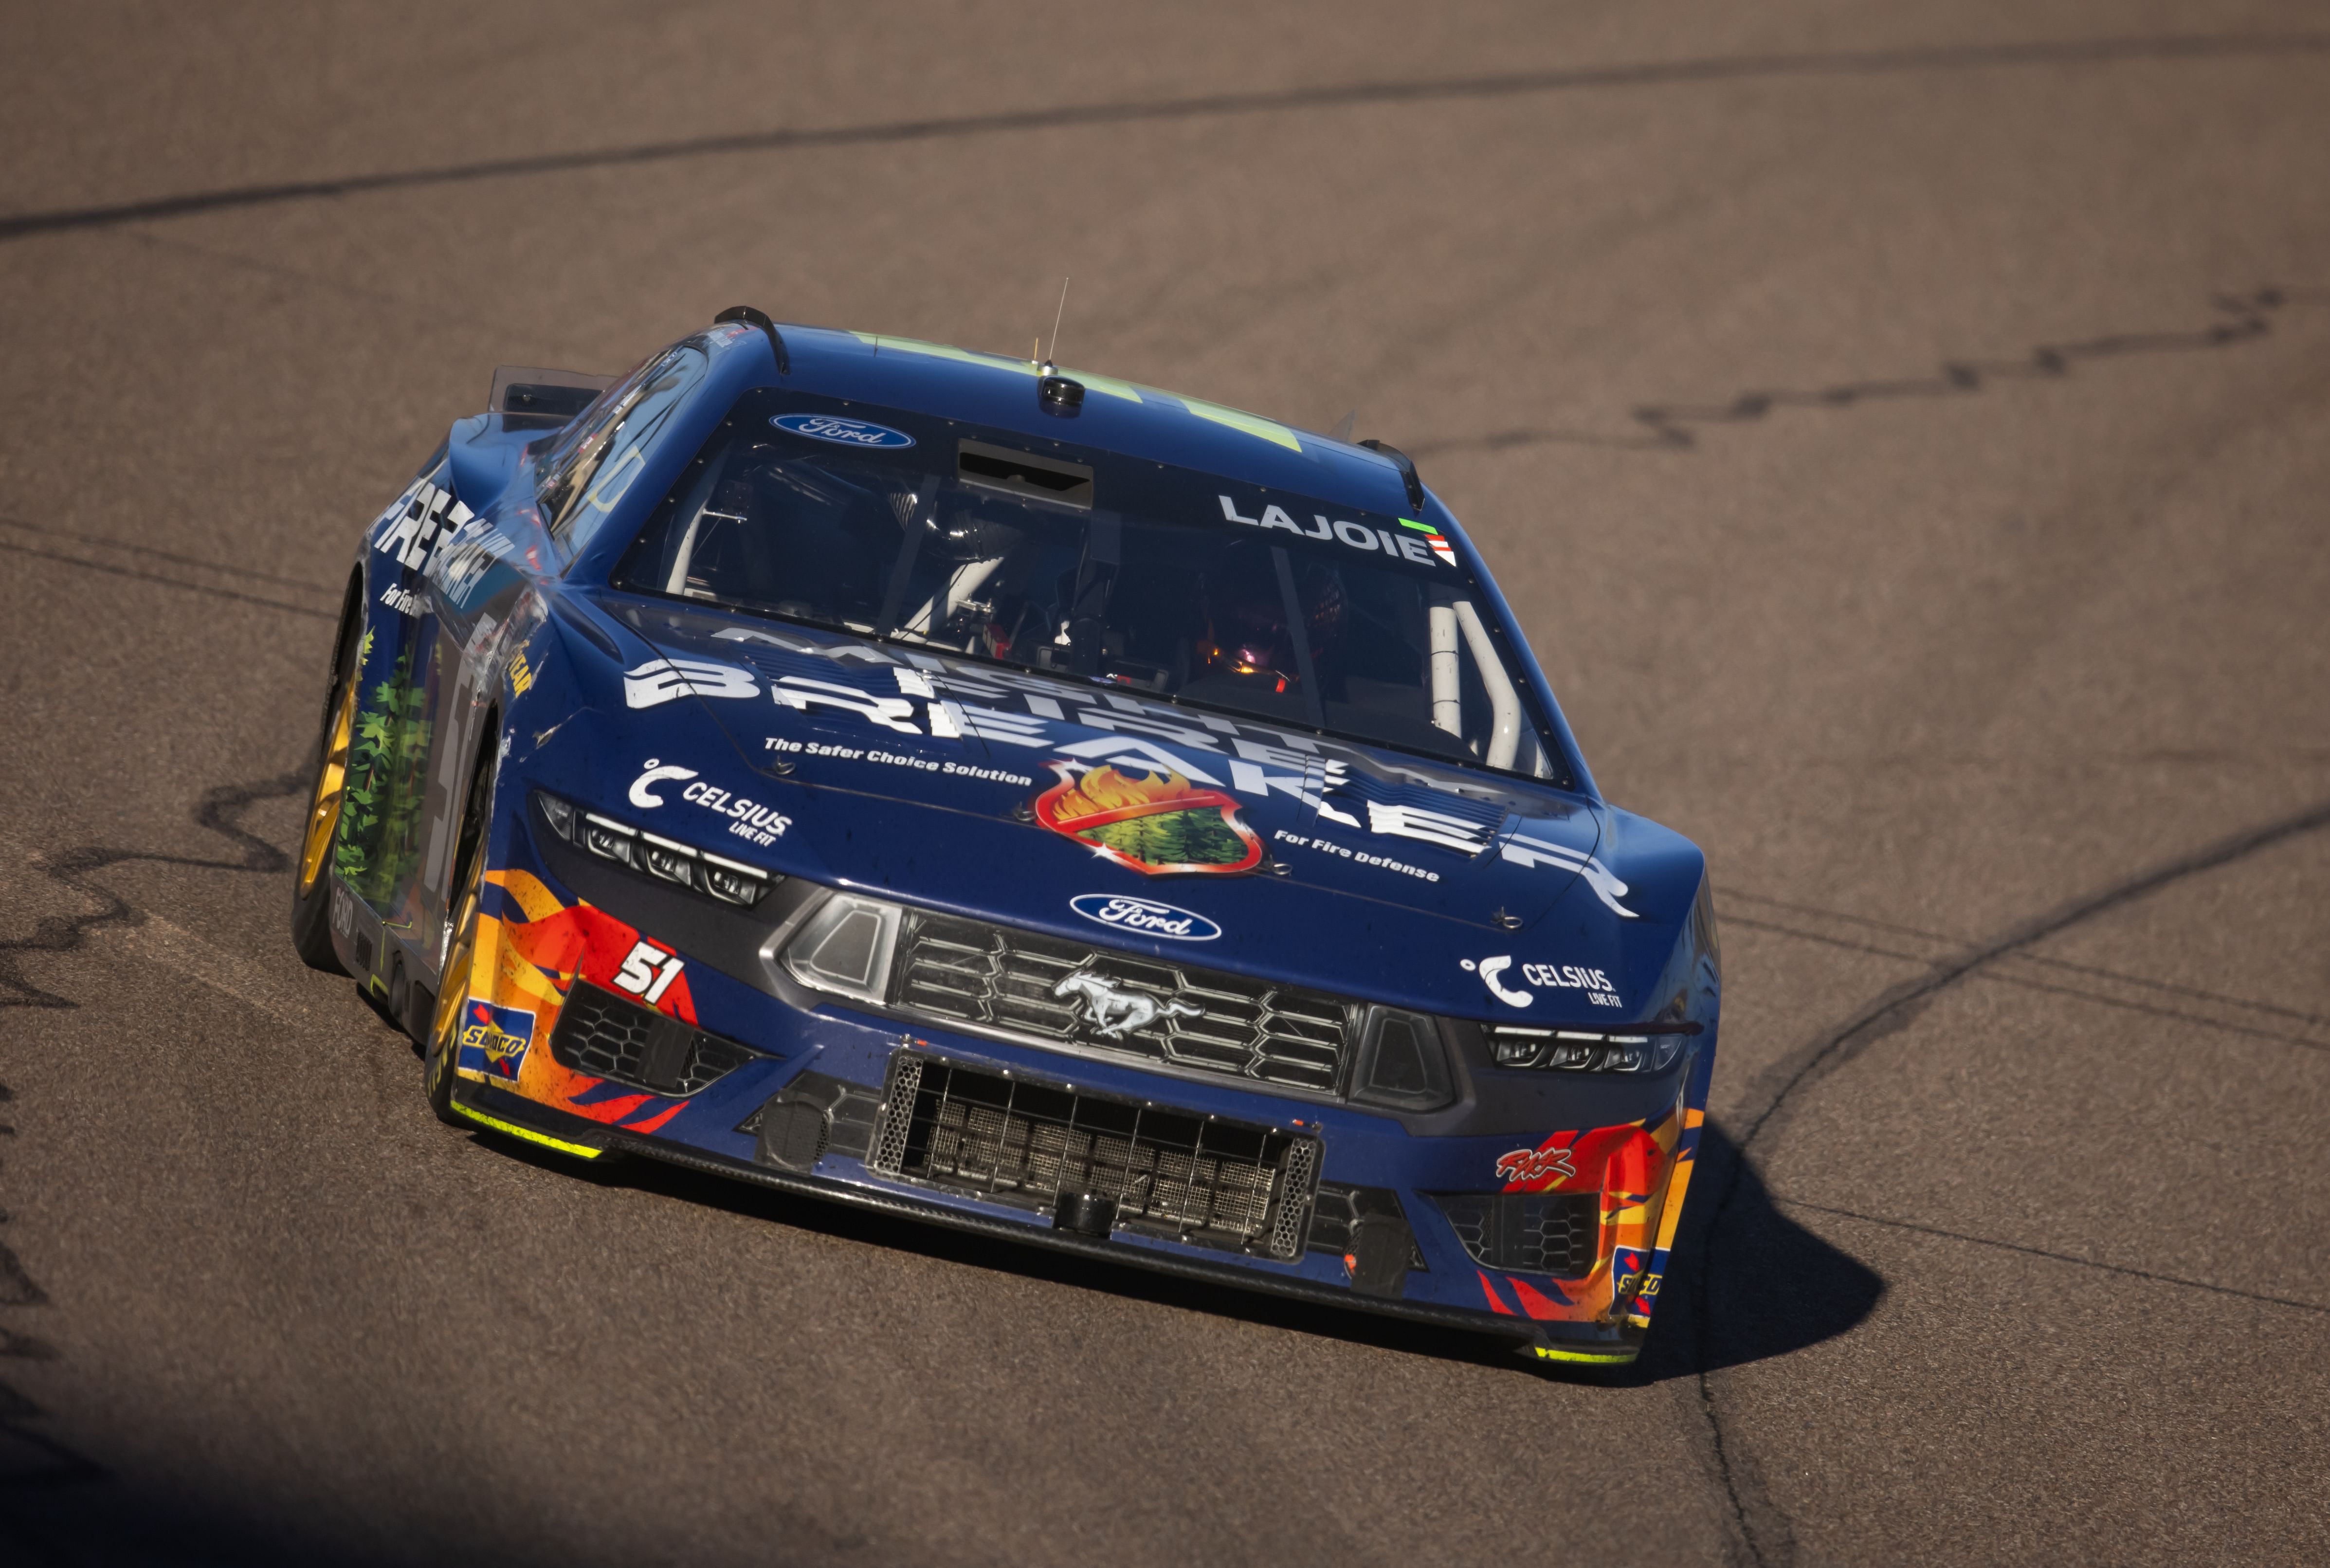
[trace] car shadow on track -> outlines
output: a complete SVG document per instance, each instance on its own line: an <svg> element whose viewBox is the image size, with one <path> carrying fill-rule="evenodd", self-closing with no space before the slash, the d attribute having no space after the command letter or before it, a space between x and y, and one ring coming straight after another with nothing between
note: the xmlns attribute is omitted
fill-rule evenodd
<svg viewBox="0 0 2330 1568"><path fill-rule="evenodd" d="M1779 1212L1756 1171L1716 1123L1705 1125L1685 1225L1660 1296L1657 1324L1638 1363L1620 1372L1586 1374L1590 1381L1640 1386L1786 1354L1847 1332L1865 1318L1883 1292L1883 1280L1871 1269ZM569 1178L628 1189L919 1256L1362 1345L1457 1362L1535 1372L1501 1339L1172 1277L778 1192L639 1157L590 1166L482 1131L478 1139L514 1158Z"/></svg>

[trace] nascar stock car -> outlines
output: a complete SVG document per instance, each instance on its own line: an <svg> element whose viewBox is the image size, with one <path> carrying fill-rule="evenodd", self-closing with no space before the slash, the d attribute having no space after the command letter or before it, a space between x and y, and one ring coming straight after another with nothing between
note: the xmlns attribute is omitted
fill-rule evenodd
<svg viewBox="0 0 2330 1568"><path fill-rule="evenodd" d="M439 1117L591 1160L630 1155L1163 1271L1498 1335L1548 1362L1625 1363L1648 1330L1691 1171L1717 1041L1720 972L1702 853L1681 837L1603 801L1514 619L1464 533L1403 457L1141 385L912 340L791 326L739 307L618 379L507 368L364 536L346 593L290 917L301 956L349 973L421 1045L424 1093Z"/></svg>

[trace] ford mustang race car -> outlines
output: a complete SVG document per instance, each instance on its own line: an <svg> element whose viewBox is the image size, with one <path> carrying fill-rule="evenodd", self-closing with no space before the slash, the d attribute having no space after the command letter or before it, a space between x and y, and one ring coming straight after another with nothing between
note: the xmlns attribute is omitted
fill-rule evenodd
<svg viewBox="0 0 2330 1568"><path fill-rule="evenodd" d="M1465 534L1403 455L1122 381L916 341L785 325L740 307L617 379L507 368L365 534L347 583L290 915L295 946L311 965L346 970L421 1045L424 1094L440 1117L589 1160L636 1155L1091 1257L1494 1335L1547 1362L1626 1363L1648 1330L1690 1179L1717 1044L1720 972L1703 855L1680 836L1604 802L1510 611Z"/></svg>

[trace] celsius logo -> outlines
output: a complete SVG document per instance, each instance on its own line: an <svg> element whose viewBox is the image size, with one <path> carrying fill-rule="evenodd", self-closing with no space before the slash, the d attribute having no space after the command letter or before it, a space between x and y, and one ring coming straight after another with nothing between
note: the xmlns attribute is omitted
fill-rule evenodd
<svg viewBox="0 0 2330 1568"><path fill-rule="evenodd" d="M1511 967L1513 961L1510 955L1482 959L1478 962L1469 959L1460 961L1463 969L1475 972L1492 993L1501 1001L1516 1007L1527 1007L1534 1002L1533 993L1509 989L1500 983L1499 976Z"/></svg>
<svg viewBox="0 0 2330 1568"><path fill-rule="evenodd" d="M1110 894L1087 894L1070 899L1071 908L1084 918L1124 930L1172 940L1209 941L1221 936L1221 927L1205 917L1158 901Z"/></svg>
<svg viewBox="0 0 2330 1568"><path fill-rule="evenodd" d="M660 765L658 759L649 758L645 765L645 769L630 786L628 798L632 804L644 809L658 807L664 803L664 798L649 787L660 780L690 780L699 776L695 770L673 765Z"/></svg>
<svg viewBox="0 0 2330 1568"><path fill-rule="evenodd" d="M1528 984L1559 989L1586 990L1589 1001L1598 1006L1621 1007L1624 1003L1604 970L1537 964L1522 964L1519 969L1520 978ZM1478 960L1460 960L1461 968L1476 974L1493 995L1509 1005L1526 1008L1534 1003L1533 992L1510 988L1501 979L1514 965L1510 955Z"/></svg>
<svg viewBox="0 0 2330 1568"><path fill-rule="evenodd" d="M772 416L771 424L793 434L839 444L882 449L905 449L915 445L914 439L906 433L868 422L810 413Z"/></svg>

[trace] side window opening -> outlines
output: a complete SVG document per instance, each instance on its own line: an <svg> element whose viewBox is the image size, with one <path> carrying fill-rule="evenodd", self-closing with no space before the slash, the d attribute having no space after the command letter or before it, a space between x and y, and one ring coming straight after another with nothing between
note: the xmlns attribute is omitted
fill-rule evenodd
<svg viewBox="0 0 2330 1568"><path fill-rule="evenodd" d="M705 352L692 342L682 344L634 370L560 437L542 463L537 482L537 502L547 532L571 556L583 546L610 512L625 499L646 463L650 445L709 363Z"/></svg>

